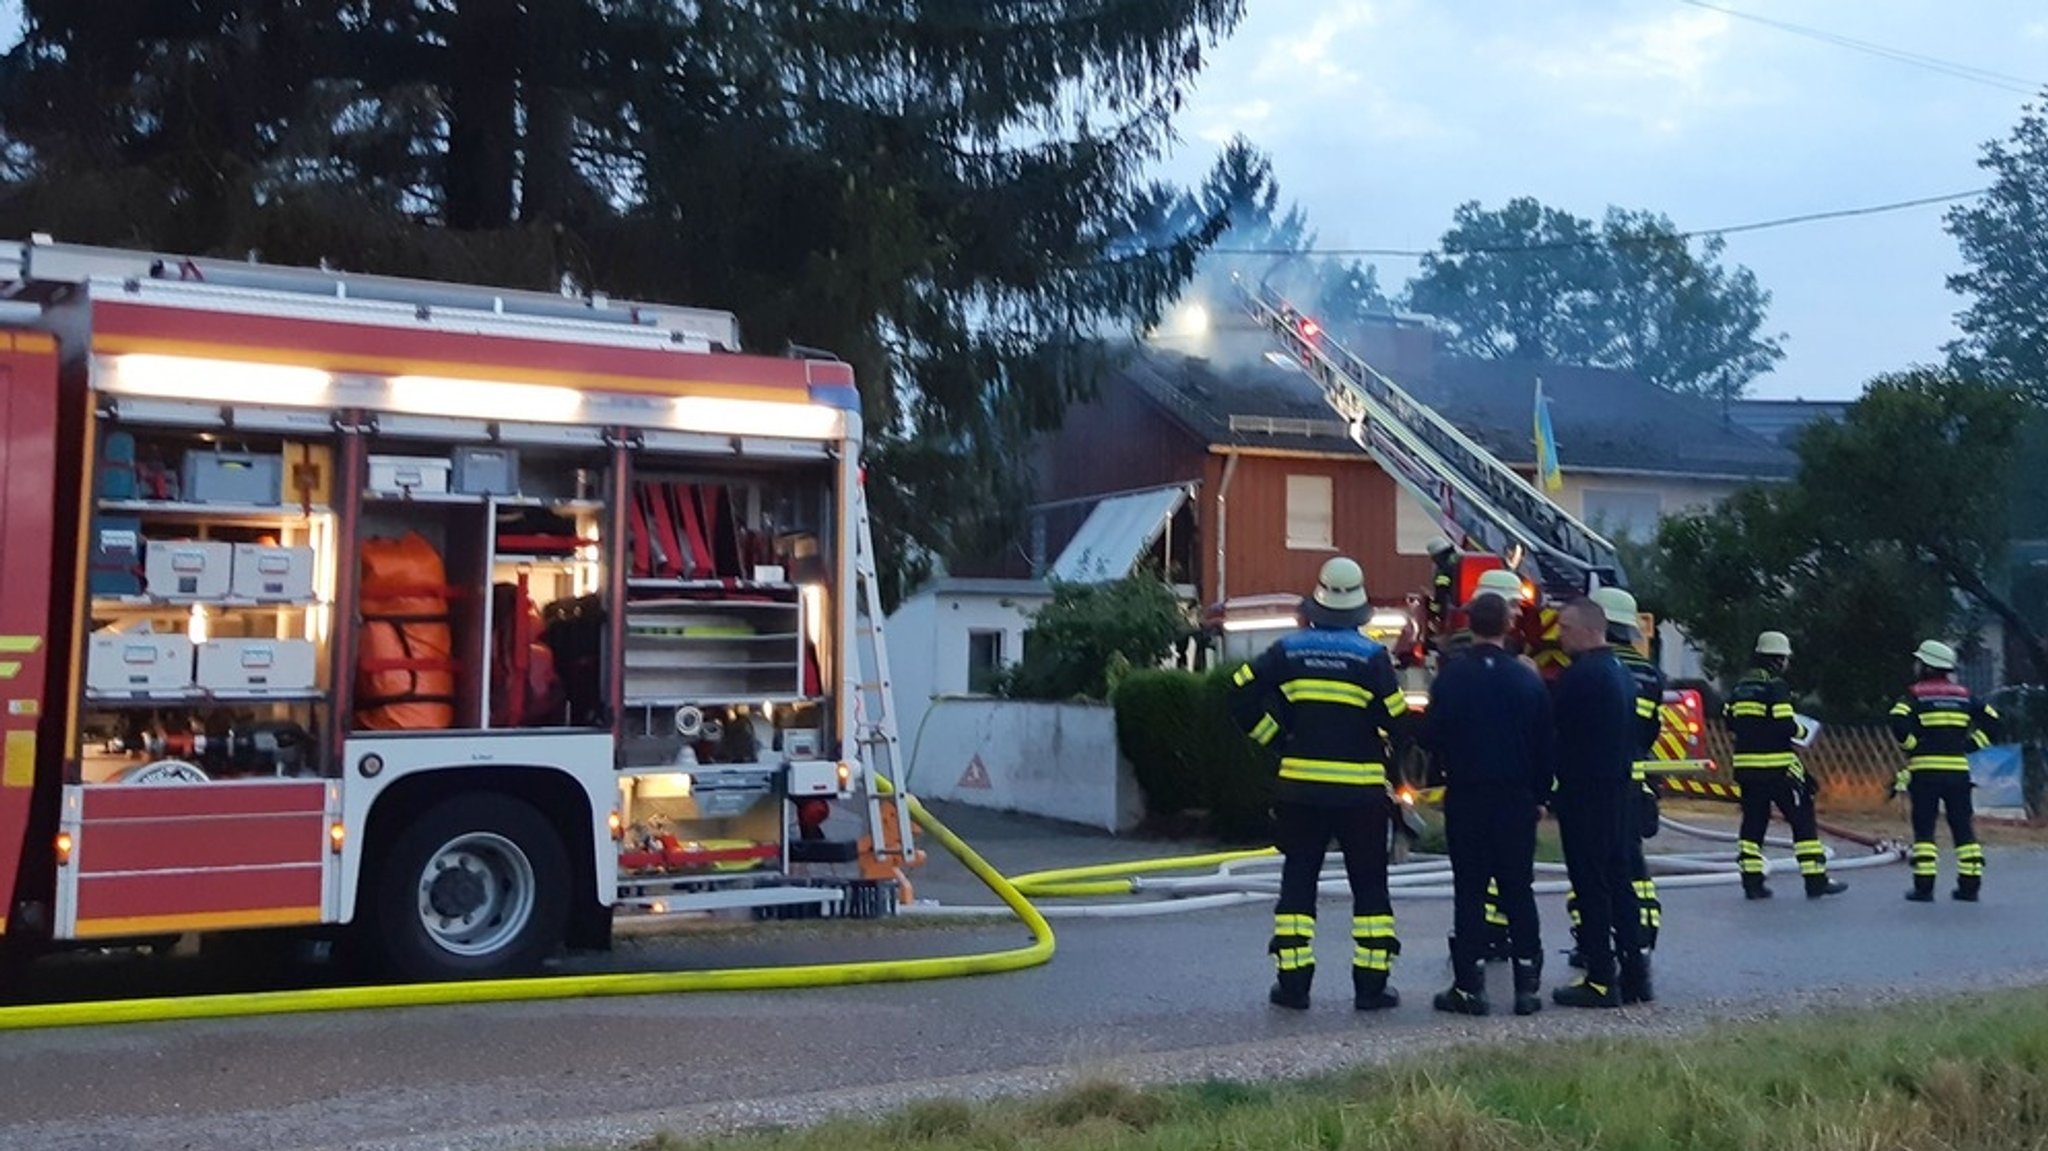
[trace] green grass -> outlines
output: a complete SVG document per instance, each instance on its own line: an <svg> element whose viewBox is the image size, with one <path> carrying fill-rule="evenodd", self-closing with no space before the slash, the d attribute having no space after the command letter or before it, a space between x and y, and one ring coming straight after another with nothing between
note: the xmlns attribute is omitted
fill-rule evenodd
<svg viewBox="0 0 2048 1151"><path fill-rule="evenodd" d="M1215 1082L1146 1090L1099 1082L1038 1099L972 1104L946 1100L919 1103L886 1118L690 1141L664 1135L637 1145L637 1151L1220 1151L1574 1151L1590 1147L1638 1151L1829 1151L1857 1149L2048 1148L2048 997L2034 990L1872 1011L1795 1015L1766 1023L1717 1026L1690 1038L1595 1040L1457 1049L1339 1075L1270 1086Z"/></svg>

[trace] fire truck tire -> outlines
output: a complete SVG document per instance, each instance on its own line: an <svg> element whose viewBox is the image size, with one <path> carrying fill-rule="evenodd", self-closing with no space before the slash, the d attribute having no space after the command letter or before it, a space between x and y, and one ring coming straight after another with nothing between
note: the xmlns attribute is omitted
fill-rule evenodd
<svg viewBox="0 0 2048 1151"><path fill-rule="evenodd" d="M567 854L554 827L528 804L505 796L488 794L452 796L417 816L397 833L370 892L369 941L378 967L389 976L410 981L489 978L531 973L562 940L569 907Z"/></svg>

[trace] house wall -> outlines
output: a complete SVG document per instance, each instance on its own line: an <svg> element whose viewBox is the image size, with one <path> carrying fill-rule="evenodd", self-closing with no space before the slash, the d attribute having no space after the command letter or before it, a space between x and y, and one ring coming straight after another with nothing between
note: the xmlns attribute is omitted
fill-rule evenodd
<svg viewBox="0 0 2048 1151"><path fill-rule="evenodd" d="M1047 595L1027 593L953 592L928 590L906 598L887 619L885 634L889 649L893 695L904 753L907 757L934 699L968 694L970 636L979 631L1001 632L1003 666L1014 665L1022 656L1024 635L1033 614L1050 599Z"/></svg>
<svg viewBox="0 0 2048 1151"><path fill-rule="evenodd" d="M1117 832L1135 827L1143 815L1142 796L1129 765L1117 753L1114 710L1106 705L986 699L945 699L934 702L924 736L906 773L914 794L997 810L1021 812Z"/></svg>
<svg viewBox="0 0 2048 1151"><path fill-rule="evenodd" d="M1214 534L1203 537L1211 559L1204 566L1203 601L1273 593L1304 593L1312 588L1322 563L1340 553L1357 560L1364 570L1369 594L1380 599L1427 589L1431 571L1427 557L1402 555L1397 546L1397 501L1412 501L1378 466L1362 454L1354 458L1240 454L1225 498L1224 579L1218 591ZM1324 476L1332 480L1332 549L1289 548L1286 538L1288 476ZM1223 472L1229 456L1212 456L1204 486L1205 506L1215 507L1215 494L1223 490Z"/></svg>
<svg viewBox="0 0 2048 1151"><path fill-rule="evenodd" d="M1551 496L1570 513L1604 535L1630 534L1646 541L1655 529L1655 521L1628 523L1598 514L1604 508L1631 511L1630 505L1655 506L1660 517L1706 508L1718 503L1743 486L1742 482L1726 480L1701 480L1651 476L1576 474L1567 469L1562 474L1563 488Z"/></svg>

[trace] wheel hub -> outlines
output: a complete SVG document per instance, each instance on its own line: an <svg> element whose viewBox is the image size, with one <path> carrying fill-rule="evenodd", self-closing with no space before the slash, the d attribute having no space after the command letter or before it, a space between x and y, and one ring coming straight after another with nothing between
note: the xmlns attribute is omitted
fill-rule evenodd
<svg viewBox="0 0 2048 1151"><path fill-rule="evenodd" d="M537 881L527 854L510 839L490 832L472 832L454 838L431 855L420 874L416 893L419 924L437 947L459 956L485 957L515 942L533 917L537 896Z"/></svg>
<svg viewBox="0 0 2048 1151"><path fill-rule="evenodd" d="M430 881L428 896L429 903L436 915L446 918L461 918L476 910L484 904L488 897L484 882L476 873L463 866L455 866L443 870Z"/></svg>

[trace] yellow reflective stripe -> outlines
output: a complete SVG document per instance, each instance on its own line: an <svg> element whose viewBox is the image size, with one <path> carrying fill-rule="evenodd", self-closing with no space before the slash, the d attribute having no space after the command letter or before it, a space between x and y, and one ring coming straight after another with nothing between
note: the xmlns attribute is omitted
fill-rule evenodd
<svg viewBox="0 0 2048 1151"><path fill-rule="evenodd" d="M1658 713L1656 702L1639 696L1636 701L1636 712L1639 717L1647 719L1656 717Z"/></svg>
<svg viewBox="0 0 2048 1151"><path fill-rule="evenodd" d="M1795 717L1795 710L1791 704L1782 702L1772 705L1771 712L1771 717L1775 719L1790 719Z"/></svg>
<svg viewBox="0 0 2048 1151"><path fill-rule="evenodd" d="M1314 966L1314 953L1312 948L1291 948L1279 950L1275 954L1276 965L1279 971L1291 971Z"/></svg>
<svg viewBox="0 0 2048 1151"><path fill-rule="evenodd" d="M1916 748L1918 744L1918 735L1908 735L1902 744L1903 748L1909 752Z"/></svg>
<svg viewBox="0 0 2048 1151"><path fill-rule="evenodd" d="M1893 706L1889 713L1893 716L1904 716L1910 714L1912 709L1909 703L1901 701Z"/></svg>
<svg viewBox="0 0 2048 1151"><path fill-rule="evenodd" d="M1969 765L1967 757L1959 755L1925 755L1910 757L1908 761L1908 770L1955 770L1968 771Z"/></svg>
<svg viewBox="0 0 2048 1151"><path fill-rule="evenodd" d="M1982 709L1986 718L1993 720L2000 718L1996 708L1988 704L1983 704Z"/></svg>
<svg viewBox="0 0 2048 1151"><path fill-rule="evenodd" d="M1407 710L1406 693L1397 689L1384 697L1384 707L1388 718L1397 718L1405 714Z"/></svg>
<svg viewBox="0 0 2048 1151"><path fill-rule="evenodd" d="M1280 913L1275 916L1274 934L1282 936L1298 936L1312 939L1314 932L1314 916L1302 914Z"/></svg>
<svg viewBox="0 0 2048 1151"><path fill-rule="evenodd" d="M31 654L40 649L43 637L32 635L0 635L0 653L11 654Z"/></svg>
<svg viewBox="0 0 2048 1151"><path fill-rule="evenodd" d="M1769 714L1765 704L1755 701L1736 701L1729 704L1729 712L1732 717L1764 717Z"/></svg>
<svg viewBox="0 0 2048 1151"><path fill-rule="evenodd" d="M1795 766L1797 762L1796 754L1788 752L1780 753L1738 753L1733 756L1733 766L1737 768L1789 768Z"/></svg>
<svg viewBox="0 0 2048 1151"><path fill-rule="evenodd" d="M1976 746L1981 749L1989 747L1991 742L1990 737L1981 730L1972 730L1971 737Z"/></svg>
<svg viewBox="0 0 2048 1151"><path fill-rule="evenodd" d="M1396 921L1392 914L1379 915L1354 916L1352 922L1352 934L1357 937L1378 936L1391 936L1395 933Z"/></svg>
<svg viewBox="0 0 2048 1151"><path fill-rule="evenodd" d="M1360 707L1369 707L1373 698L1370 692L1357 685L1337 680L1303 678L1287 681L1280 686L1281 695L1290 702L1319 702L1344 704Z"/></svg>
<svg viewBox="0 0 2048 1151"><path fill-rule="evenodd" d="M1967 713L1956 711L1930 711L1920 714L1918 722L1924 727L1968 727L1972 719Z"/></svg>
<svg viewBox="0 0 2048 1151"><path fill-rule="evenodd" d="M1390 972L1392 968L1392 951L1355 945L1353 953L1353 966L1359 969L1377 972Z"/></svg>
<svg viewBox="0 0 2048 1151"><path fill-rule="evenodd" d="M1243 664L1233 673L1232 681L1235 686L1242 686L1255 678L1255 672L1250 664Z"/></svg>
<svg viewBox="0 0 2048 1151"><path fill-rule="evenodd" d="M1269 714L1265 714L1250 732L1250 737L1262 745L1270 743L1280 730L1277 721Z"/></svg>
<svg viewBox="0 0 2048 1151"><path fill-rule="evenodd" d="M1376 762L1356 762L1288 757L1282 757L1279 778L1296 781L1370 786L1385 784L1384 765Z"/></svg>
<svg viewBox="0 0 2048 1151"><path fill-rule="evenodd" d="M16 677L24 665L19 661L0 661L0 679L11 679Z"/></svg>

